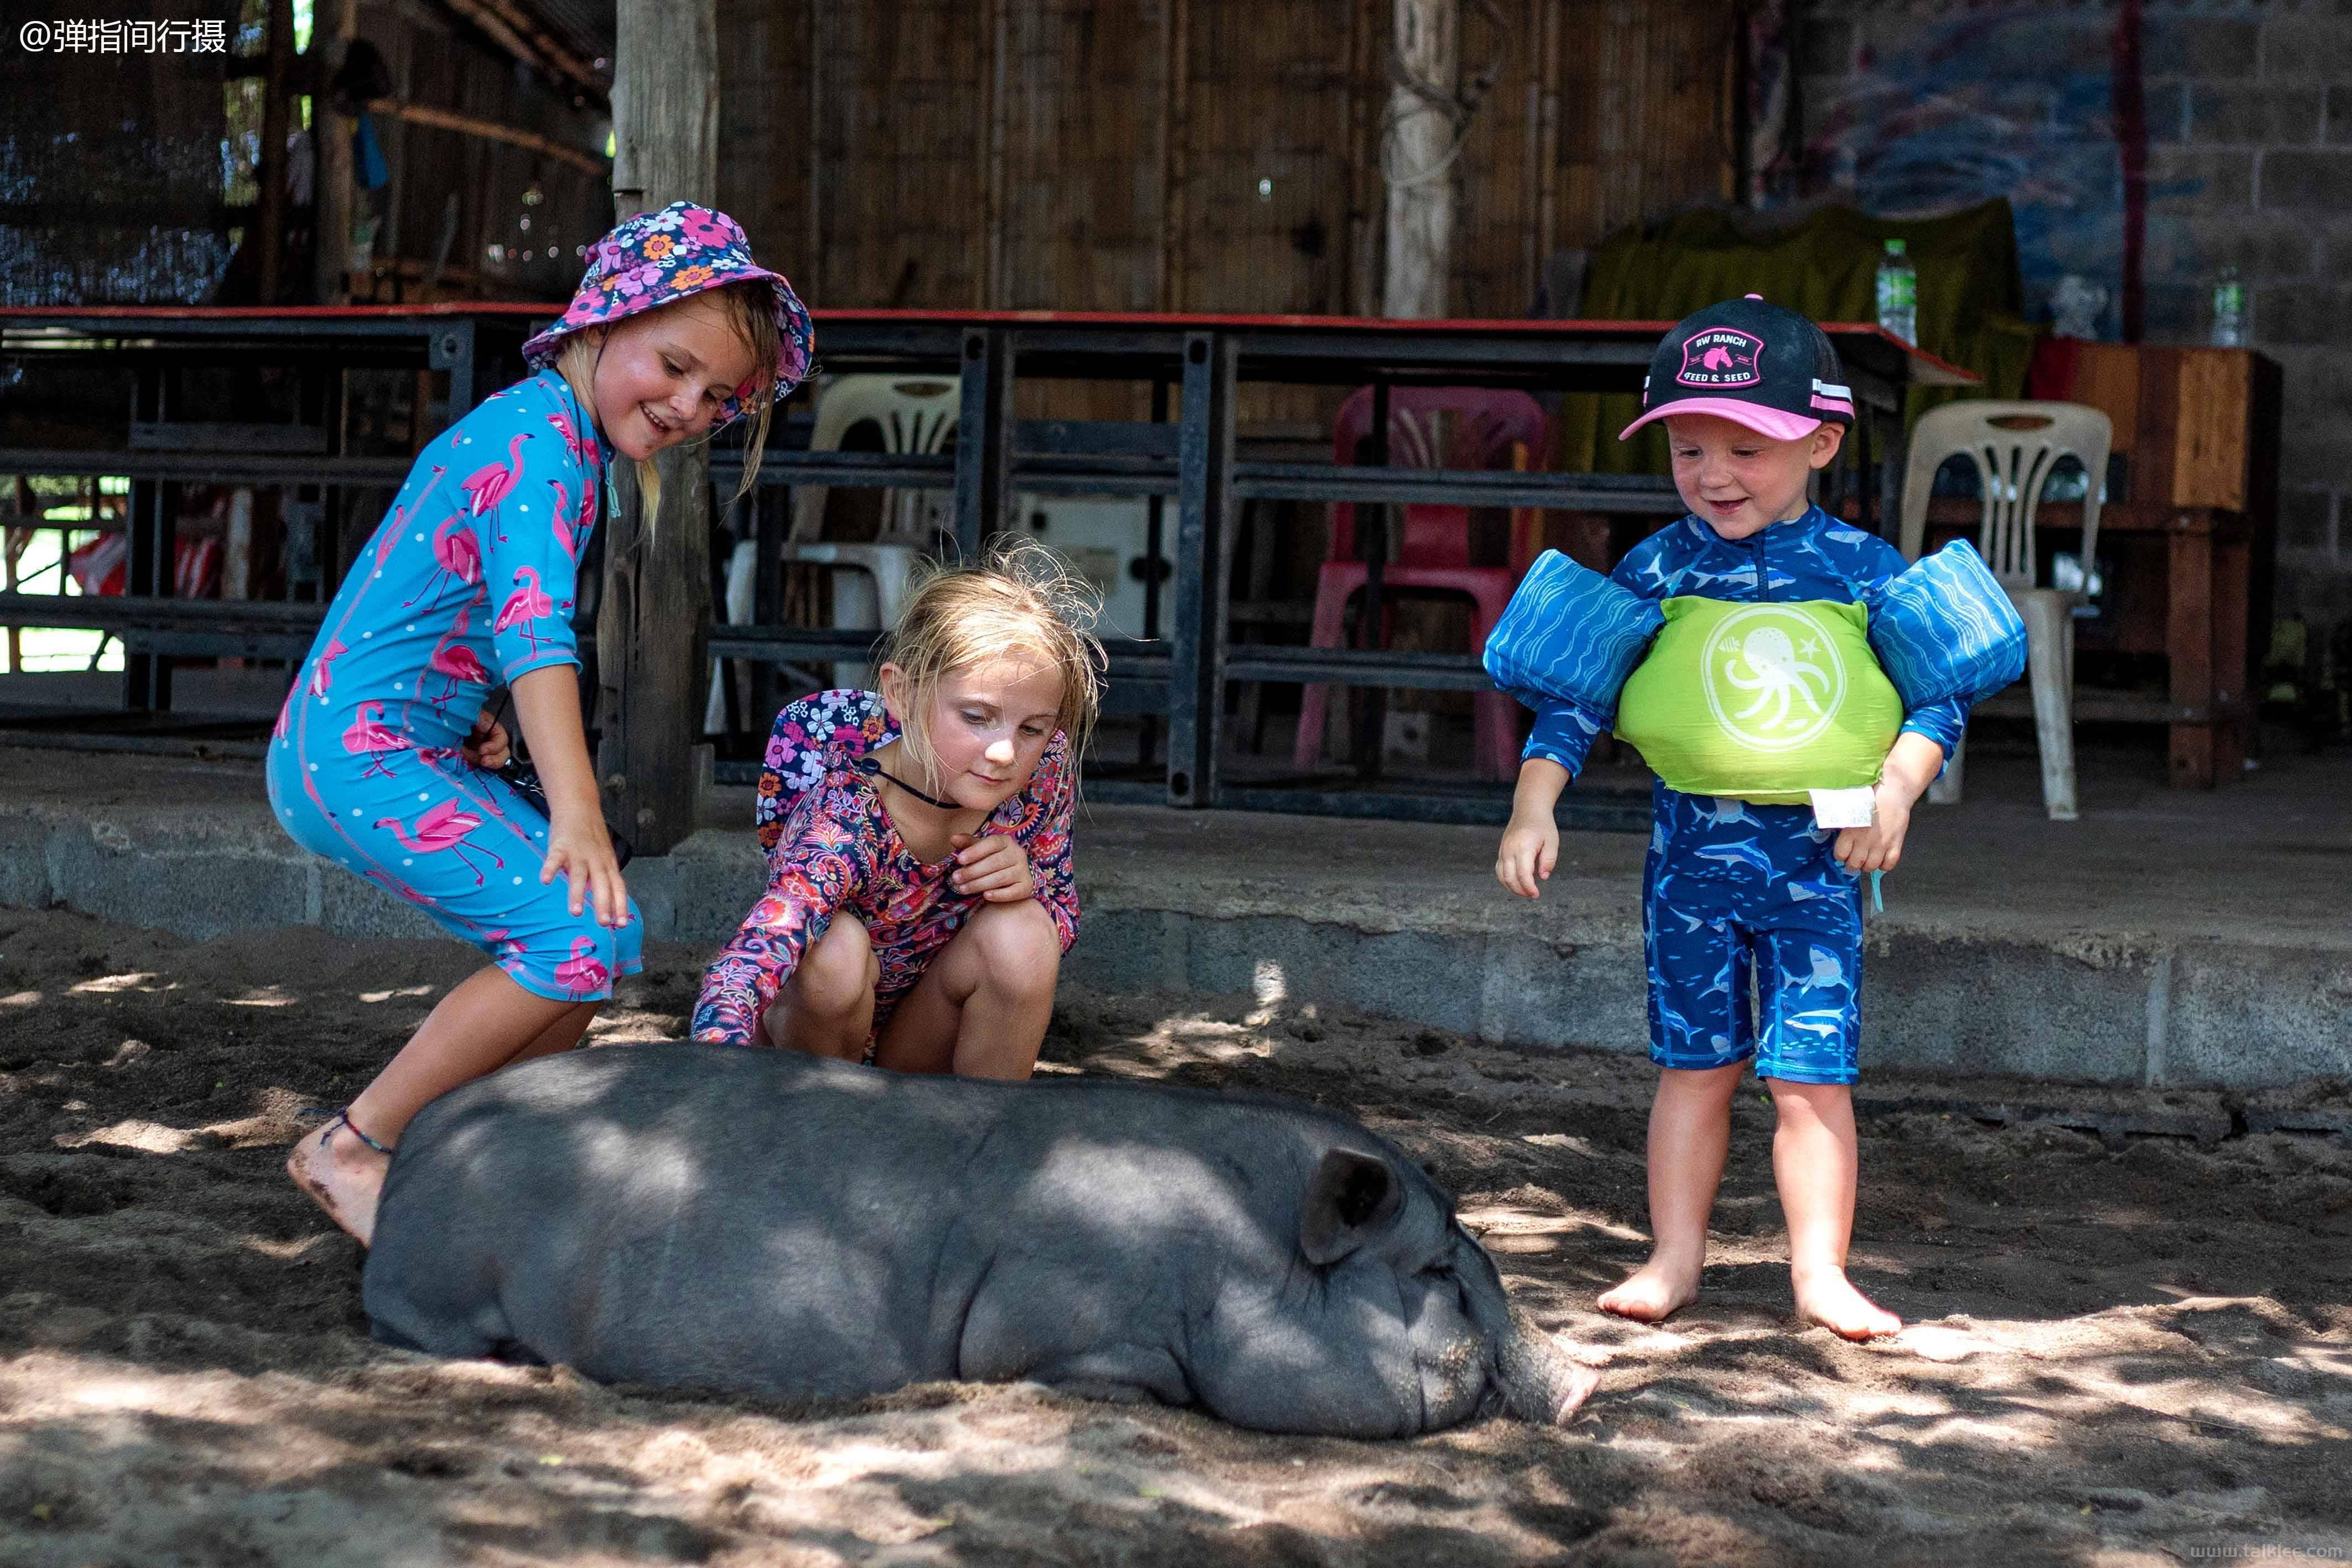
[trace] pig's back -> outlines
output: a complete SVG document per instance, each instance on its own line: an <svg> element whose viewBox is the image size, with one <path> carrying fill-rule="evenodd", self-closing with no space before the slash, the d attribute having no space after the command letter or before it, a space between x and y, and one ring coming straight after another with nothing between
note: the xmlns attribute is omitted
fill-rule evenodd
<svg viewBox="0 0 2352 1568"><path fill-rule="evenodd" d="M947 1236L961 1217L903 1201L930 1185L922 1173L861 1157L886 1120L894 1148L952 1169L984 1135L993 1098L940 1092L947 1082L890 1081L869 1070L779 1051L649 1044L575 1051L496 1073L433 1102L406 1128L387 1179L363 1281L363 1301L380 1339L449 1356L500 1355L571 1364L603 1382L703 1383L782 1394L853 1395L954 1374L952 1325L943 1344L931 1313L909 1306L938 1290L938 1260L980 1253Z"/></svg>
<svg viewBox="0 0 2352 1568"><path fill-rule="evenodd" d="M448 1356L499 1355L570 1364L599 1381L721 1386L778 1396L853 1396L961 1375L967 1322L984 1279L1114 1276L1139 1302L1179 1292L1200 1251L1247 1253L1251 1269L1286 1269L1296 1212L1258 1212L1277 1195L1299 1192L1319 1150L1336 1140L1370 1150L1383 1144L1356 1123L1297 1103L1097 1079L1010 1082L898 1075L783 1051L652 1043L574 1051L508 1069L442 1096L411 1121L389 1172L363 1282L363 1302L380 1340Z"/></svg>

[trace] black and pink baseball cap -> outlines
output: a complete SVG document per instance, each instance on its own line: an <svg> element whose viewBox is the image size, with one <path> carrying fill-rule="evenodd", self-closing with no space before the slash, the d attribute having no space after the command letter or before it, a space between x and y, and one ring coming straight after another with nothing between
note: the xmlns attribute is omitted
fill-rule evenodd
<svg viewBox="0 0 2352 1568"><path fill-rule="evenodd" d="M1644 382L1643 413L1618 438L1624 441L1647 423L1678 413L1706 413L1727 418L1775 440L1799 440L1828 422L1851 426L1855 420L1852 393L1834 349L1824 332L1807 318L1751 295L1708 307L1679 321L1663 339Z"/></svg>

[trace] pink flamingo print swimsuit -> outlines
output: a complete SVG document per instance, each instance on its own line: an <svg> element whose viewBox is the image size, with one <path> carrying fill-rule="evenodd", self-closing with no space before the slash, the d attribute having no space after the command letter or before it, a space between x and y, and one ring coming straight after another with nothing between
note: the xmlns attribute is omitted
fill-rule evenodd
<svg viewBox="0 0 2352 1568"><path fill-rule="evenodd" d="M459 751L493 686L549 665L579 664L572 626L578 557L596 522L600 475L612 455L562 376L550 370L493 395L425 447L383 521L346 577L280 716L268 754L268 786L278 819L296 841L418 906L453 934L479 946L526 989L557 1000L609 998L613 978L641 967L642 923L633 904L625 927L600 927L591 912L571 915L567 881L540 883L549 821L496 775L467 767Z"/></svg>
<svg viewBox="0 0 2352 1568"><path fill-rule="evenodd" d="M695 1040L748 1046L769 1044L762 1018L810 946L822 938L836 911L846 909L866 925L879 967L874 1027L877 1031L981 901L954 892L946 880L954 862L922 862L906 847L871 779L855 768L856 759L898 737L898 730L877 693L834 689L795 701L782 709L771 734L754 821L768 853L768 887L707 972L691 1026ZM1065 953L1076 939L1079 913L1070 852L1076 782L1066 734L1055 734L1025 789L998 807L979 831L1013 836L1028 858L1037 901L1054 921Z"/></svg>

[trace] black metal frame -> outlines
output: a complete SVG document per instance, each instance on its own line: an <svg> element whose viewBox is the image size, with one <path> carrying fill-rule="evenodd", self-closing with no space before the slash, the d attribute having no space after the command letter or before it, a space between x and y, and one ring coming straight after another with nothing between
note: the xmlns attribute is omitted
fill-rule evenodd
<svg viewBox="0 0 2352 1568"><path fill-rule="evenodd" d="M1422 502L1678 516L1684 507L1660 478L1236 461L1237 389L1244 381L1352 385L1490 384L1568 392L1635 391L1664 324L1528 322L1394 324L1289 318L1095 318L826 312L818 319L826 370L955 372L962 402L954 455L772 450L759 486L954 487L957 547L970 559L1003 526L1015 491L1135 496L1176 502L1175 592L1165 639L1113 642L1110 675L1129 710L1166 716L1165 789L1088 785L1096 796L1169 803L1494 822L1508 813L1507 786L1439 789L1233 787L1221 775L1222 694L1226 682L1328 682L1362 688L1489 689L1475 656L1230 644L1227 581L1240 506L1249 500L1352 501L1370 505L1366 625L1378 624L1380 529L1388 506ZM320 614L316 606L176 603L156 591L170 580L172 513L163 486L188 479L397 486L405 461L229 454L0 452L0 471L133 475L133 596L113 601L0 595L0 624L89 625L120 632L142 670L126 683L128 706L160 712L170 706L164 653L300 657ZM226 350L349 364L425 364L452 371L452 416L472 405L481 330L520 331L530 313L320 319L322 311L222 319L0 313L0 352L77 350L140 355L142 377L176 355L212 361ZM1967 380L1870 329L1834 328L1862 416L1857 450L1863 512L1900 488L1906 384ZM1148 382L1177 393L1173 425L1015 421L1015 376ZM867 652L872 633L723 624L713 630L712 654L761 663L826 662ZM1591 826L1640 826L1632 803L1570 795L1562 817ZM732 492L740 456L719 446L709 466L718 494ZM781 542L780 508L767 508L758 528L764 564ZM764 582L760 612L772 622L775 592Z"/></svg>
<svg viewBox="0 0 2352 1568"><path fill-rule="evenodd" d="M418 369L448 371L453 420L479 400L477 371L497 338L519 345L529 325L551 314L543 308L459 312L425 308L408 312L317 309L274 312L133 308L82 311L0 310L0 355L27 359L100 360L132 373L132 441L170 423L173 371L236 361L312 372L302 397L324 434L324 452L278 453L241 450L0 450L0 472L68 476L129 476L131 483L126 596L113 602L0 594L0 624L85 626L116 633L124 643L124 709L163 715L172 709L171 654L300 657L308 643L289 655L256 653L251 625L277 606L181 602L172 599L179 486L193 483L247 484L317 490L317 497L288 506L315 508L320 601L329 599L339 571L331 555L345 489L399 486L410 469L407 459L351 457L342 449L344 370Z"/></svg>

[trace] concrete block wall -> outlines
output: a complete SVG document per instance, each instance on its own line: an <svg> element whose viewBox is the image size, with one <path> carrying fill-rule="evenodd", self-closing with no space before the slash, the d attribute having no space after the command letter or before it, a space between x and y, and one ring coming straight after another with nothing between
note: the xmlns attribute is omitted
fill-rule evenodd
<svg viewBox="0 0 2352 1568"><path fill-rule="evenodd" d="M2202 341L2210 325L2211 277L2222 265L2235 265L2247 286L2252 343L2282 365L2284 395L2276 615L2300 617L2313 630L2313 657L2341 661L2352 632L2352 7L2311 0L2187 7L2147 6L2142 40L2151 155L2147 334L2155 341ZM2352 686L2352 667L2328 670L2337 687Z"/></svg>
<svg viewBox="0 0 2352 1568"><path fill-rule="evenodd" d="M2284 405L2276 614L2305 621L2313 659L2339 688L2352 688L2352 5L2340 0L2147 0L2142 8L2141 59L2149 145L2144 340L2156 344L2205 343L2210 336L2212 287L2220 267L2235 265L2247 288L2251 344L2282 363ZM1824 113L1878 50L1901 47L1906 36L1951 15L1951 7L1882 0L1801 0L1800 95L1809 119ZM2086 12L2085 26L2111 21L2118 8L1997 0L1973 8L1986 22L1982 47L1999 47L2004 12L2024 23L2054 11Z"/></svg>

